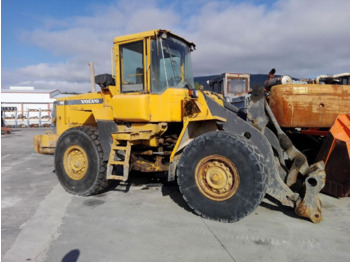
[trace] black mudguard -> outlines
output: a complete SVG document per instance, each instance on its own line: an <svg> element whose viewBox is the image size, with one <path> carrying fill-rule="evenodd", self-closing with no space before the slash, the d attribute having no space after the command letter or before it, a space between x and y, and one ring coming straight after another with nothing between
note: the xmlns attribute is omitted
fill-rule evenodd
<svg viewBox="0 0 350 262"><path fill-rule="evenodd" d="M108 161L112 143L113 143L111 135L112 133L116 133L118 129L117 125L115 121L105 120L99 120L97 121L99 136L100 140L103 151L103 159L104 161Z"/></svg>

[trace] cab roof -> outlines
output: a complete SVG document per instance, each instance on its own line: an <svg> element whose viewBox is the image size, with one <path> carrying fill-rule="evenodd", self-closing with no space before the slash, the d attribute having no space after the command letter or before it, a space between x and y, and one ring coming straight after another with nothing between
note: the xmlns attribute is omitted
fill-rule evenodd
<svg viewBox="0 0 350 262"><path fill-rule="evenodd" d="M192 42L190 42L180 36L177 35L168 30L162 29L156 29L154 30L148 31L132 34L120 36L114 38L114 44L123 42L130 41L134 39L138 39L155 36L159 36L164 33L175 37L183 41L190 46L196 47L194 46L196 45Z"/></svg>

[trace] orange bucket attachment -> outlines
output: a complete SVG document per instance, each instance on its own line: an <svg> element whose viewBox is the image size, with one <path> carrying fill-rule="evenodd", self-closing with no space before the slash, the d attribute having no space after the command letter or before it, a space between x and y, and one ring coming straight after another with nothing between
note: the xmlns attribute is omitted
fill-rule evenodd
<svg viewBox="0 0 350 262"><path fill-rule="evenodd" d="M318 160L324 160L326 173L326 184L322 191L323 192L338 197L343 197L350 196L350 115L346 114L339 114L330 130L330 134L326 139L319 153Z"/></svg>
<svg viewBox="0 0 350 262"><path fill-rule="evenodd" d="M349 157L349 162L350 160L350 115L343 114L339 114L330 130L330 131L334 138L333 145L332 143L333 147L330 151L334 148L335 140L340 140L346 143L348 153ZM328 156L326 161L328 160L329 156Z"/></svg>

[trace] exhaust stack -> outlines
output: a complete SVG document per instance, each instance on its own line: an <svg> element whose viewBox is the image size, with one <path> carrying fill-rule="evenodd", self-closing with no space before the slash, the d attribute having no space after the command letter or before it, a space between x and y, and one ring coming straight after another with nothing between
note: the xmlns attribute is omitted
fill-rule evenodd
<svg viewBox="0 0 350 262"><path fill-rule="evenodd" d="M93 62L89 62L90 71L91 85L91 90L93 93L96 92L95 76L94 64Z"/></svg>

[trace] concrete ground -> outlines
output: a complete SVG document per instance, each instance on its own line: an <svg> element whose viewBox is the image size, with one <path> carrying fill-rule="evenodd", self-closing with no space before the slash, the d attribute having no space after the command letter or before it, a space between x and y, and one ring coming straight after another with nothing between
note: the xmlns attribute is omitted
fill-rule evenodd
<svg viewBox="0 0 350 262"><path fill-rule="evenodd" d="M293 210L277 206L266 200L250 215L238 222L229 224L206 220L192 213L186 205L175 184L166 182L157 176L133 176L130 185L119 185L102 194L91 197L80 197L71 195L65 192L56 179L53 164L53 156L41 155L34 152L32 144L34 134L44 133L45 129L16 129L9 135L2 135L1 140L1 233L1 258L3 262L38 261L61 261L65 262L86 261L163 261L307 261L350 261L350 198L338 199L322 194L324 220L319 224L314 224L295 215Z"/></svg>

